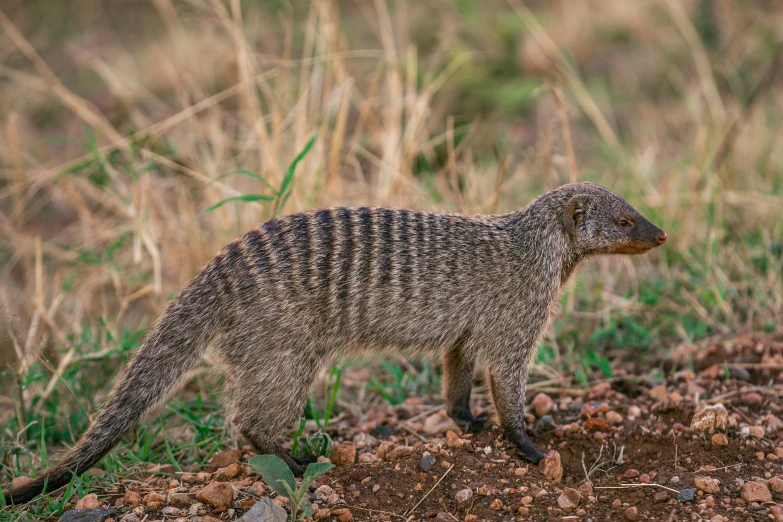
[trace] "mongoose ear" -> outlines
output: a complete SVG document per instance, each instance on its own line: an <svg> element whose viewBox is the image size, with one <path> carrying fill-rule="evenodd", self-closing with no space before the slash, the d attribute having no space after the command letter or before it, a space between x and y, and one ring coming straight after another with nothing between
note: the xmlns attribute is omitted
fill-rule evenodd
<svg viewBox="0 0 783 522"><path fill-rule="evenodd" d="M577 235L577 226L580 220L582 219L584 211L584 204L583 199L579 196L574 196L566 204L562 217L564 227L567 232L572 235Z"/></svg>

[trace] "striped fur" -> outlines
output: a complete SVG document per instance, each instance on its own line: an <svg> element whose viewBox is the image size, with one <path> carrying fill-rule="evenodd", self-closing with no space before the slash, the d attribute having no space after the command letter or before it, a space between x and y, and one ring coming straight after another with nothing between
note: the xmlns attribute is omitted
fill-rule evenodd
<svg viewBox="0 0 783 522"><path fill-rule="evenodd" d="M314 377L323 360L336 354L376 350L442 351L444 358L444 394L448 412L464 430L481 429L481 421L472 417L469 403L475 358L481 353L486 358L493 399L506 436L534 463L544 455L532 445L524 430L525 392L528 365L561 288L579 261L596 254L641 253L662 243L666 236L617 195L597 185L582 183L563 186L545 194L524 208L504 215L471 216L369 207L326 209L294 214L267 222L226 246L185 288L161 316L90 428L60 464L30 484L5 492L13 503L26 502L46 490L51 491L69 482L72 472L83 473L109 451L142 414L175 387L184 373L195 365L208 344L213 345L222 370L227 376L227 403L236 428L263 453L277 453L298 473L302 466L278 448L276 439L289 421L299 416Z"/></svg>

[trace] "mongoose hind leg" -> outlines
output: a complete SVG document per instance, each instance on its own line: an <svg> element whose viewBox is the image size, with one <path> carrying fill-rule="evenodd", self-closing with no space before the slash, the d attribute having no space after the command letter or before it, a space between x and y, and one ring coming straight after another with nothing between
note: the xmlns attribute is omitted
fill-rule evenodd
<svg viewBox="0 0 783 522"><path fill-rule="evenodd" d="M527 376L526 361L519 366L507 366L499 364L489 368L488 379L493 400L498 413L506 440L513 442L527 459L536 464L548 454L535 447L526 432L524 419L525 411L525 392Z"/></svg>
<svg viewBox="0 0 783 522"><path fill-rule="evenodd" d="M230 376L228 389L233 422L237 430L254 445L259 454L273 454L284 460L295 476L302 476L310 460L306 458L300 459L295 458L281 448L276 441L289 423L301 415L308 392L318 367L318 361L313 357L314 351L304 348L300 350L287 350L272 354L265 354L254 361L252 365L242 366L235 366L226 374Z"/></svg>
<svg viewBox="0 0 783 522"><path fill-rule="evenodd" d="M469 333L465 333L457 341L444 352L443 359L444 370L443 377L443 394L446 403L447 413L463 432L470 433L477 432L485 429L487 418L483 416L475 417L470 409L470 399L476 355L470 351L468 343Z"/></svg>

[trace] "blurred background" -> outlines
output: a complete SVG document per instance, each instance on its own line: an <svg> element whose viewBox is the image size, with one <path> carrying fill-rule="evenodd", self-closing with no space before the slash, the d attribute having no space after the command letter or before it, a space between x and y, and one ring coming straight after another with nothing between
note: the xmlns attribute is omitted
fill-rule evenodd
<svg viewBox="0 0 783 522"><path fill-rule="evenodd" d="M534 379L580 387L621 374L663 373L684 348L709 338L751 331L779 332L783 300L783 87L782 64L783 6L774 1L704 0L402 1L78 0L67 2L4 0L0 5L0 397L0 482L46 463L46 445L73 441L165 303L225 244L248 229L276 215L325 206L365 204L478 213L501 213L523 206L539 193L573 180L592 180L617 192L670 235L665 246L643 257L595 260L584 265L562 301L562 314L542 343ZM402 402L407 396L439 394L438 361L343 361L343 407L363 401ZM182 400L213 397L219 380L200 370L192 374ZM218 402L206 414L223 430ZM188 416L184 401L168 408L179 416Z"/></svg>

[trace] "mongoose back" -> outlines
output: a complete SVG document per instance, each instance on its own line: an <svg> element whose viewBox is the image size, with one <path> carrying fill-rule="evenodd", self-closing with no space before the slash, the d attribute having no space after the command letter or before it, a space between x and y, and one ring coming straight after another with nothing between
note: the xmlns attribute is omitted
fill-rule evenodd
<svg viewBox="0 0 783 522"><path fill-rule="evenodd" d="M296 473L303 473L303 464L281 450L276 440L289 422L300 415L311 384L323 360L338 353L374 350L441 350L444 362L444 396L448 413L464 431L480 430L482 422L472 416L469 404L474 363L480 352L487 361L489 387L506 439L514 442L525 457L537 463L545 454L533 446L524 429L525 393L528 367L561 288L581 259L600 254L640 254L662 244L667 236L619 196L593 183L576 183L547 192L523 208L506 214L470 216L381 208L336 208L299 213L268 221L223 248L167 306L85 434L58 465L26 485L4 492L10 502L22 503L67 484L75 472L80 475L106 455L146 411L166 396L211 345L227 379L226 403L236 429L263 454L278 454Z"/></svg>

